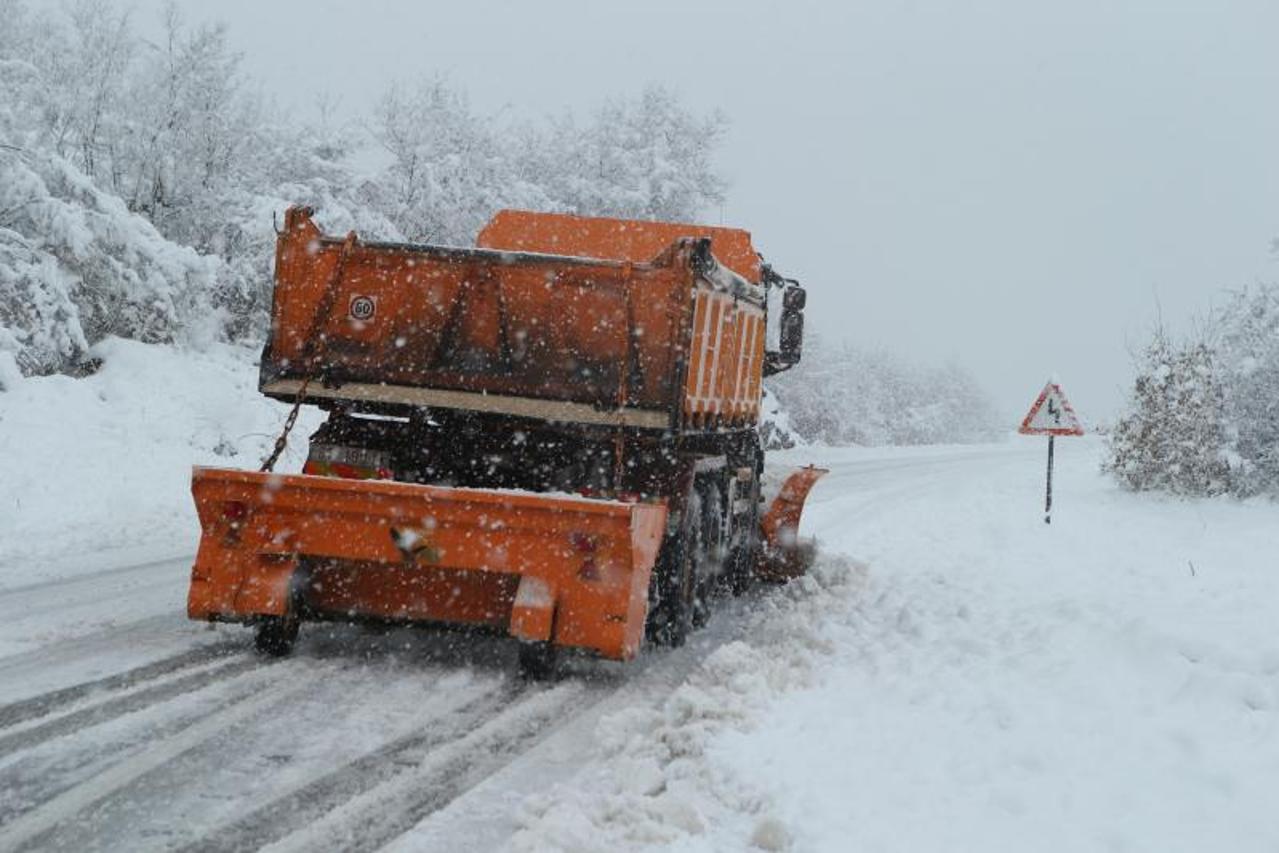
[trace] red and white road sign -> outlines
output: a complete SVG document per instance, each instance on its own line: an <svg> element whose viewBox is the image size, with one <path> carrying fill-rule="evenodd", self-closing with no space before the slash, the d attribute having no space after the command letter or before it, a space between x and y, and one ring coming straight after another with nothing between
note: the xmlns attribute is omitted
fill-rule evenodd
<svg viewBox="0 0 1279 853"><path fill-rule="evenodd" d="M1058 383L1050 381L1039 395L1021 424L1018 431L1023 434L1056 436L1061 435L1083 435L1085 430Z"/></svg>

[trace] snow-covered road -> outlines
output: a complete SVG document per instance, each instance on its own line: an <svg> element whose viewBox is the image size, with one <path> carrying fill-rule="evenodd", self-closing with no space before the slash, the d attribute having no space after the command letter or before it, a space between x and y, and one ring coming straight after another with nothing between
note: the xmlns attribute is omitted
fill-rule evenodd
<svg viewBox="0 0 1279 853"><path fill-rule="evenodd" d="M104 554L66 555L67 565L0 588L0 849L349 849L440 850L637 848L842 850L1025 849L1276 849L1279 824L1269 800L1279 777L1279 642L1274 631L1279 585L1270 554L1279 539L1273 504L1175 501L1119 493L1097 474L1097 444L1085 440L1059 448L1058 510L1051 528L1042 524L1042 442L982 447L790 452L776 462L820 461L833 471L813 492L804 527L825 543L813 579L724 603L711 625L683 650L655 652L628 668L580 661L557 683L530 686L513 677L513 648L501 639L308 625L294 658L272 663L254 657L244 629L191 625L181 615L190 558L130 560Z"/></svg>

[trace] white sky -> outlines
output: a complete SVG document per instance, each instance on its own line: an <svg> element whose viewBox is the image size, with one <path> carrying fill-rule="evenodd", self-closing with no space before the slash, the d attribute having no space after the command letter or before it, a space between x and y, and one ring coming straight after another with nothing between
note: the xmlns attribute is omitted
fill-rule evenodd
<svg viewBox="0 0 1279 853"><path fill-rule="evenodd" d="M1010 416L1020 416L1053 371L1084 417L1108 416L1121 401L1131 375L1128 348L1142 342L1160 307L1169 324L1184 329L1227 288L1279 275L1269 244L1279 233L1279 3L1211 0L1196 3L998 0L967 2L676 2L672 0L412 3L389 0L178 0L190 20L225 19L250 73L284 104L306 113L320 90L341 95L344 109L356 113L392 80L444 72L483 111L535 116L568 108L583 114L612 94L635 93L649 80L672 85L694 108L723 108L733 124L720 161L732 183L728 204L711 218L748 228L769 260L810 287L810 322L827 335L904 352L924 362L956 361L976 372ZM162 0L134 0L138 24L148 24Z"/></svg>

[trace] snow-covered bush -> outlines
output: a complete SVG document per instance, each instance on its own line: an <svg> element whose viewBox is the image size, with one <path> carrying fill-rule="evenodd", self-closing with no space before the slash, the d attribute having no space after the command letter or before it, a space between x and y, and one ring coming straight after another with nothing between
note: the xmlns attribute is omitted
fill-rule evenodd
<svg viewBox="0 0 1279 853"><path fill-rule="evenodd" d="M1174 343L1164 329L1159 328L1141 355L1129 411L1116 422L1108 437L1109 456L1105 464L1123 486L1137 491L1153 489L1188 495L1207 495L1223 493L1230 488L1230 467L1227 461L1224 396L1216 354L1205 340Z"/></svg>
<svg viewBox="0 0 1279 853"><path fill-rule="evenodd" d="M789 415L782 407L775 394L765 387L762 395L760 421L758 429L762 445L765 450L775 450L788 449L807 444L806 440L795 431L791 424Z"/></svg>
<svg viewBox="0 0 1279 853"><path fill-rule="evenodd" d="M1222 376L1228 451L1233 463L1233 489L1242 496L1266 492L1279 493L1279 284L1257 284L1237 292L1217 314L1219 364Z"/></svg>
<svg viewBox="0 0 1279 853"><path fill-rule="evenodd" d="M927 368L914 365L889 352L863 350L849 344L833 345L810 332L800 365L768 381L795 432L806 439L833 445L908 445L938 443L968 443L992 440L1000 434L999 419L991 401L971 375L957 367Z"/></svg>
<svg viewBox="0 0 1279 853"><path fill-rule="evenodd" d="M210 297L217 272L217 264L165 239L145 220L130 213L119 199L97 190L85 176L68 163L53 156L0 150L0 349L10 350L25 373L49 373L74 364L93 342L115 334L149 342L165 342L207 331L211 314Z"/></svg>
<svg viewBox="0 0 1279 853"><path fill-rule="evenodd" d="M64 370L80 361L92 343L114 334L151 342L168 341L194 334L207 335L213 314L209 299L218 274L218 263L164 239L148 221L129 212L121 199L99 189L88 176L62 157L34 146L39 96L45 82L38 69L26 61L0 61L0 89L8 95L0 104L0 350L7 351L25 374L38 374Z"/></svg>
<svg viewBox="0 0 1279 853"><path fill-rule="evenodd" d="M1174 343L1163 329L1157 329L1141 357L1129 412L1114 427L1107 466L1125 486L1135 489L1157 489L1185 495L1209 495L1229 491L1242 497L1266 493L1279 495L1279 283L1261 283L1231 294L1224 305L1210 314L1197 340Z"/></svg>

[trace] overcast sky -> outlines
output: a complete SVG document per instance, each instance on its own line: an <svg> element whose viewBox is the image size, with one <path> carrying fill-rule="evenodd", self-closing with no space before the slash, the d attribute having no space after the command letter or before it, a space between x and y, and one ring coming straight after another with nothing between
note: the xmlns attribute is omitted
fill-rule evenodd
<svg viewBox="0 0 1279 853"><path fill-rule="evenodd" d="M1182 330L1228 288L1279 276L1270 241L1279 235L1279 2L1262 2L915 2L645 2L417 3L386 0L179 0L189 19L223 18L250 74L283 103L307 114L321 90L338 94L348 112L358 112L392 81L443 72L484 112L526 115L589 110L612 94L635 93L650 80L674 87L695 109L723 108L732 124L720 161L731 184L727 205L707 218L750 229L771 263L809 286L810 322L829 336L896 350L927 363L958 362L975 372L1010 416L1020 414L1053 371L1084 416L1106 417L1119 405L1131 378L1130 348L1141 343L1161 307L1165 322ZM152 20L162 0L134 0L139 25Z"/></svg>

